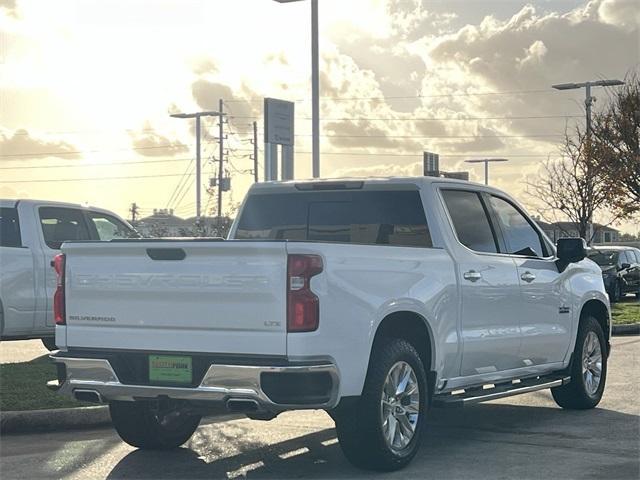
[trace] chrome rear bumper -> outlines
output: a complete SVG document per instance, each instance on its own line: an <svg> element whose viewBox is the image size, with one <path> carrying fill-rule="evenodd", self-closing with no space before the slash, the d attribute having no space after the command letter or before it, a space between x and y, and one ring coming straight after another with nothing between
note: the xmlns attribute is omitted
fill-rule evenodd
<svg viewBox="0 0 640 480"><path fill-rule="evenodd" d="M74 396L77 391L96 391L103 401L116 400L153 399L161 397L180 400L213 402L226 405L229 400L245 400L257 402L258 411L273 412L296 409L329 409L335 407L338 402L339 377L337 367L331 363L308 365L269 366L237 365L224 365L212 364L207 370L198 387L172 387L152 385L137 385L125 384L120 381L109 361L105 359L65 357L59 354L49 357L56 363L65 364L66 378L59 384L58 393L65 395ZM326 372L331 378L331 385L326 401L311 403L277 403L266 394L261 385L262 373L310 374Z"/></svg>

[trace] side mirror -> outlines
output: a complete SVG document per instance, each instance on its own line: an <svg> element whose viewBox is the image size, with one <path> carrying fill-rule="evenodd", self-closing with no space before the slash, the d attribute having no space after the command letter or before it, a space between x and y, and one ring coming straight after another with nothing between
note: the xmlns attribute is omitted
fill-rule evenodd
<svg viewBox="0 0 640 480"><path fill-rule="evenodd" d="M587 246L585 240L581 238L562 238L557 241L557 254L558 258L562 263L566 264L578 262L587 257Z"/></svg>

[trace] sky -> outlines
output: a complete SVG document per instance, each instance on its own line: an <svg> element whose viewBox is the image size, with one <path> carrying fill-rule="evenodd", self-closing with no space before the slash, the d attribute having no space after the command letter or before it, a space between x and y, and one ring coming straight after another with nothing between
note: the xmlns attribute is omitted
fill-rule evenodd
<svg viewBox="0 0 640 480"><path fill-rule="evenodd" d="M232 177L232 192L225 195L223 213L232 213L252 182L252 121L258 121L260 172L262 176L262 106L264 96L296 101L295 178L307 178L311 175L310 6L307 1L282 4L269 0L94 0L60 1L0 0L0 198L36 198L85 203L110 209L124 216L135 201L144 216L157 208L173 208L180 217L195 215L195 142L193 121L170 118L169 113L217 109L221 98L227 115L224 170ZM640 65L640 4L635 0L542 0L526 2L511 0L320 0L321 168L322 177L422 175L422 151L439 152L443 171L470 170L472 180L483 181L482 167L463 163L470 158L504 157L511 161L491 166L491 184L505 190L533 210L536 202L526 191L526 182L534 182L544 160L557 157L564 132L584 123L584 91L555 91L551 84L620 77ZM203 183L216 174L218 120L210 118L203 121ZM606 104L610 91L595 88L596 109ZM217 203L206 195L203 202L210 214ZM621 230L636 233L639 225L625 222Z"/></svg>

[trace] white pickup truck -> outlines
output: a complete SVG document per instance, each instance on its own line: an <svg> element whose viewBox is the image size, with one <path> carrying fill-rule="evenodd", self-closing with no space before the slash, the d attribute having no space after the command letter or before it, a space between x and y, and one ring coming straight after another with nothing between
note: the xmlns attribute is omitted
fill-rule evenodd
<svg viewBox="0 0 640 480"><path fill-rule="evenodd" d="M161 449L177 447L190 439L202 416L222 411L242 412L255 419L269 420L285 409L326 409L335 421L339 443L350 462L365 468L391 471L407 464L419 448L430 406L456 406L549 388L559 406L583 410L598 405L605 387L610 331L609 303L598 266L587 259L582 239L562 239L557 250L513 198L495 189L467 182L424 177L406 178L265 183L253 185L226 240L116 240L109 242L66 242L55 262L59 277L56 299L56 341L61 350L52 356L58 367L58 391L84 401L108 402L115 427L124 441L139 448Z"/></svg>
<svg viewBox="0 0 640 480"><path fill-rule="evenodd" d="M53 295L56 288L56 276L50 264L65 240L108 240L118 237L129 237L137 234L127 222L108 210L68 203L34 200L18 200L0 199L0 340L12 340L41 338L45 346L51 350L55 348L54 338Z"/></svg>

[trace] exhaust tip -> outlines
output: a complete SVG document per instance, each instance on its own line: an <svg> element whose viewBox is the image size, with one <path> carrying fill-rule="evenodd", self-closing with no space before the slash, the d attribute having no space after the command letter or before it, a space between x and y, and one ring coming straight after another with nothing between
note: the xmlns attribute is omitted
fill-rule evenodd
<svg viewBox="0 0 640 480"><path fill-rule="evenodd" d="M77 389L73 392L76 400L84 402L95 403L104 403L103 399L100 393L94 390L87 390Z"/></svg>
<svg viewBox="0 0 640 480"><path fill-rule="evenodd" d="M238 413L257 412L259 409L258 403L254 400L250 399L229 399L226 404L227 409L231 412Z"/></svg>

